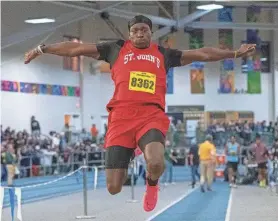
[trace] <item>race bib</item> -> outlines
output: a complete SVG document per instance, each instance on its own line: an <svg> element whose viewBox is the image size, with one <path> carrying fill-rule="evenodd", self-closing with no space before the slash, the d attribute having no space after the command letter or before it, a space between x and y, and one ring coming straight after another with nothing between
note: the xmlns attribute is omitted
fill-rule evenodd
<svg viewBox="0 0 278 221"><path fill-rule="evenodd" d="M238 154L235 152L230 152L229 155L232 156L236 156Z"/></svg>
<svg viewBox="0 0 278 221"><path fill-rule="evenodd" d="M142 72L132 71L131 73L130 71L129 89L130 90L135 91L139 91L154 94L156 89L156 75L151 73L146 72Z"/></svg>

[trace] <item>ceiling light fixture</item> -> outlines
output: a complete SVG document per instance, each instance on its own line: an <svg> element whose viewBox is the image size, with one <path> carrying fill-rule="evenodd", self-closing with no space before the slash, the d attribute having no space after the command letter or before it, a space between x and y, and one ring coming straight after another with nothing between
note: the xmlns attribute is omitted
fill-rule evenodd
<svg viewBox="0 0 278 221"><path fill-rule="evenodd" d="M37 19L29 19L25 20L25 23L36 24L51 23L55 22L55 19L45 18L39 18Z"/></svg>
<svg viewBox="0 0 278 221"><path fill-rule="evenodd" d="M223 5L215 4L209 4L205 5L201 5L197 6L197 9L202 10L213 10L222 9L223 7Z"/></svg>

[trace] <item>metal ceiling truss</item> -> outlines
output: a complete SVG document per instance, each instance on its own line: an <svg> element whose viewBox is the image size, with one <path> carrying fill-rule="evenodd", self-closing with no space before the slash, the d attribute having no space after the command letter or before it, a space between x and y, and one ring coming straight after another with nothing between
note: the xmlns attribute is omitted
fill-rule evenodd
<svg viewBox="0 0 278 221"><path fill-rule="evenodd" d="M80 10L77 10L73 12L65 14L62 15L57 18L55 23L46 24L42 25L38 25L34 27L28 28L20 32L18 32L9 36L2 38L1 44L1 48L2 50L9 47L33 38L47 33L55 30L69 24L86 19L87 18L103 12L107 10L111 7L115 7L126 2L122 1L121 2L117 2L99 10L95 9L89 11L91 12L89 13L84 14L84 11ZM63 5L63 2L44 2L46 3L50 3L54 4Z"/></svg>
<svg viewBox="0 0 278 221"><path fill-rule="evenodd" d="M185 27L191 28L196 29L194 28L211 29L230 29L245 30L249 29L272 30L278 30L278 26L273 24L246 23L240 23L206 22L194 22L195 20L213 11L198 10L193 13L186 16L180 19L180 2L175 2L176 12L176 19L170 18L164 18L157 16L146 14L142 14L148 17L152 20L153 24L166 26L165 27L155 32L153 36L155 40L169 33ZM119 9L114 7L110 7L110 8L106 10L111 16L119 17L127 19L132 19L136 15L143 13L132 12L127 10ZM86 7L84 5L78 4L71 2L59 2L58 4L79 9L89 11L95 11L95 9ZM155 1L157 5L161 8L161 4L158 3L158 1ZM57 4L57 2L48 2L51 3ZM170 15L167 16L170 17Z"/></svg>
<svg viewBox="0 0 278 221"><path fill-rule="evenodd" d="M79 10L69 14L63 15L56 19L57 23L40 26L36 26L36 28L27 29L22 32L11 35L2 39L2 49L6 48L29 39L46 33L57 29L68 24L79 21L91 16L104 12L108 12L109 15L123 18L128 19L132 19L136 15L143 13L132 12L127 10L118 9L114 7L127 2L123 1L111 4L106 7L99 9L88 7L88 4L83 2L67 2L63 1L55 2L48 1L47 3L59 5L74 8ZM193 22L197 19L211 12L211 11L198 10L193 13L188 15L183 18L180 18L180 3L176 3L176 18L174 19L169 16L171 18L164 18L157 16L146 14L142 14L148 17L152 20L153 24L165 26L165 27L155 32L153 36L155 40L171 32L175 32L179 29L182 29L186 27L196 29L194 28L209 29L232 29L245 30L249 29L270 30L278 30L278 25L272 24L244 23L236 23L214 22ZM81 11L87 11L91 13L85 14ZM157 3L159 6L161 9L161 4ZM164 8L166 12L168 11Z"/></svg>
<svg viewBox="0 0 278 221"><path fill-rule="evenodd" d="M198 29L228 29L245 30L249 29L268 30L278 30L278 25L266 23L240 23L222 22L193 22L189 24L186 26L191 28Z"/></svg>
<svg viewBox="0 0 278 221"><path fill-rule="evenodd" d="M161 2L157 1L155 1L156 3L159 7L164 13L168 18L173 19L173 15L172 17L171 13L169 13L167 9L163 6Z"/></svg>
<svg viewBox="0 0 278 221"><path fill-rule="evenodd" d="M118 28L110 18L108 13L106 12L102 12L101 15L101 17L111 30L112 31L118 36L118 38L122 39L126 39L126 37L124 35Z"/></svg>

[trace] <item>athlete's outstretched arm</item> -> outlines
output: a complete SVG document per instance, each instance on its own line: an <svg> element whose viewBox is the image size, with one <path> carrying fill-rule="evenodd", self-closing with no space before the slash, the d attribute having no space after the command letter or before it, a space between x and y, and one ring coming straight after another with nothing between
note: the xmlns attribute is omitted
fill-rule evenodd
<svg viewBox="0 0 278 221"><path fill-rule="evenodd" d="M181 61L181 65L186 65L191 63L194 61L201 61L210 62L217 61L230 58L235 58L244 57L250 55L255 52L256 44L243 44L239 49L235 51L219 49L219 48L206 47L198 49L182 51Z"/></svg>
<svg viewBox="0 0 278 221"><path fill-rule="evenodd" d="M99 57L98 49L97 48L96 44L82 43L81 43L66 41L67 42L62 42L54 44L46 45L41 45L33 49L26 53L25 54L25 64L26 64L40 55L44 53L47 54L52 54L60 56L67 56L69 57L82 56L80 55L92 57L96 59Z"/></svg>

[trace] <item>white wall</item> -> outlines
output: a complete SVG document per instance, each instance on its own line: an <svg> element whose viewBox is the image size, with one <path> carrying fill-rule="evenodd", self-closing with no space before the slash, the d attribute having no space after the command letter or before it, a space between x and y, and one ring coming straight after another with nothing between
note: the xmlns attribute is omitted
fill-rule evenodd
<svg viewBox="0 0 278 221"><path fill-rule="evenodd" d="M38 95L19 93L5 92L1 91L1 122L4 127L9 126L18 129L26 129L30 130L30 118L33 114L40 123L42 131L45 134L52 130L61 131L64 125L64 113L80 112L76 105L80 99L76 97L55 96L45 95ZM62 58L56 56L44 55L28 65L23 64L24 52L38 44L45 36L41 36L19 45L13 46L2 51L1 79L14 81L34 83L39 83L54 84L72 86L79 86L79 78L78 73L63 70ZM63 35L71 35L78 36L78 24L65 27L54 32L45 43L47 44L64 40L63 39Z"/></svg>

